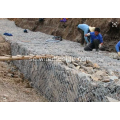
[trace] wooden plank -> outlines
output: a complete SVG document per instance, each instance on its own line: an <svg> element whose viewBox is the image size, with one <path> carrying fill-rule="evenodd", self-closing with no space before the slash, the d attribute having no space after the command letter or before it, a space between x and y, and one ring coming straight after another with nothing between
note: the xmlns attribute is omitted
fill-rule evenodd
<svg viewBox="0 0 120 120"><path fill-rule="evenodd" d="M0 56L0 61L14 60L25 60L38 59L50 59L55 57L52 55L32 55L34 56L30 55L22 56L24 55L18 55L16 56Z"/></svg>

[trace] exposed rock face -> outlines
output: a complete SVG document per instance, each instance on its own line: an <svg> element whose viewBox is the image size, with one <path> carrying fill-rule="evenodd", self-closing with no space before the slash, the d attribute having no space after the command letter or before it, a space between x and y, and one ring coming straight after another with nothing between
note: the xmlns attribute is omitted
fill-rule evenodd
<svg viewBox="0 0 120 120"><path fill-rule="evenodd" d="M61 20L57 18L46 18L44 22L39 22L39 19L35 18L19 18L17 19L12 19L10 20L14 20L17 26L24 28L29 29L33 31L40 31L49 34L58 36L62 36L65 39L74 41L79 42L81 42L81 32L77 29L77 25L80 24L85 23L91 26L99 27L101 30L101 34L103 35L104 43L105 50L110 51L115 51L115 47L116 43L120 40L120 31L119 33L120 27L120 19L110 18L69 18L67 22L64 23L59 21Z"/></svg>

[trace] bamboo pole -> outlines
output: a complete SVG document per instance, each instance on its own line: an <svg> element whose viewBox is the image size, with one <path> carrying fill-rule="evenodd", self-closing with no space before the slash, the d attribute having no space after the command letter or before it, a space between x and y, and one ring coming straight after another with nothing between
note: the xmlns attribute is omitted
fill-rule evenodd
<svg viewBox="0 0 120 120"><path fill-rule="evenodd" d="M13 56L8 55L4 56L0 56L0 61L14 60L25 60L38 59L50 59L54 57L53 55L27 55L23 56L25 55L21 55Z"/></svg>

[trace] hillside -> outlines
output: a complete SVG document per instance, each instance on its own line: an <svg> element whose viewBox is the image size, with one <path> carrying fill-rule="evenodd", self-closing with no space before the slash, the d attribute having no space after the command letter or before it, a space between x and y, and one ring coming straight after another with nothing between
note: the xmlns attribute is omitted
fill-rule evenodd
<svg viewBox="0 0 120 120"><path fill-rule="evenodd" d="M79 24L85 23L91 26L99 27L101 29L101 33L103 36L104 44L104 48L105 46L106 51L115 51L115 44L119 41L120 37L120 20L118 17L117 19L113 18L69 18L67 22L66 23L60 22L60 19L56 18L46 18L44 22L39 22L39 19L37 18L19 18L15 19L11 19L9 20L14 20L17 26L24 28L29 29L33 31L39 31L43 32L47 34L59 36L62 36L64 39L73 41L77 42L81 42L81 33L78 31L77 26ZM114 22L115 24L117 21L117 28L116 26L112 26Z"/></svg>

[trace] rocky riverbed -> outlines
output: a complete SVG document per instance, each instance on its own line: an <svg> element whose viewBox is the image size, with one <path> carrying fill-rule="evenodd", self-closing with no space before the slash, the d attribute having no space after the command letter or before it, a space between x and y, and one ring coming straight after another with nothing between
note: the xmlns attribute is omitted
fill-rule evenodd
<svg viewBox="0 0 120 120"><path fill-rule="evenodd" d="M90 52L86 52L83 47L78 43L70 41L65 40L58 42L46 42L46 40L51 40L53 36L49 35L39 32L33 32L29 30L28 29L28 33L23 33L23 29L15 26L14 22L13 22L6 19L4 20L0 20L0 32L2 35L5 31L14 35L10 37L6 36L5 37L6 41L7 41L11 44L12 54L13 55L21 54L25 55L32 54L39 54L37 55L50 54L56 56L57 56L62 60L58 61L58 57L56 60L59 67L59 63L60 64L65 66L73 71L77 71L77 74L81 73L80 78L82 75L87 77L80 79L80 83L76 81L76 84L79 84L84 83L82 87L77 86L77 88L75 88L79 94L79 90L81 94L74 100L74 101L114 101L120 100L120 62L119 58L116 58L116 53L110 53L105 51L95 52L94 50ZM52 101L59 100L58 95L56 99L53 97L52 99L51 96L52 96L59 93L51 93L50 90L54 88L54 87L49 89L46 93L43 93ZM31 64L29 64L25 62L15 62L16 65L23 71L27 70L27 68L20 68L22 67L17 63L24 64L28 67ZM73 100L74 99L71 99L67 96L68 97L61 100L59 101L73 101ZM70 59L71 57L76 59L72 61ZM62 59L63 57L67 57L67 61L66 59ZM33 78L37 81L39 79L35 78ZM26 74L30 73L31 72L27 71L28 73L24 73ZM49 95L46 95L49 90ZM63 90L60 94L62 95ZM48 72L48 69L45 70ZM87 78L87 81L83 81L86 80ZM64 94L66 94L65 91ZM53 78L52 76L51 79ZM86 82L89 81L88 83Z"/></svg>

